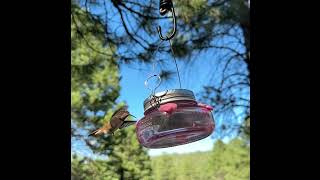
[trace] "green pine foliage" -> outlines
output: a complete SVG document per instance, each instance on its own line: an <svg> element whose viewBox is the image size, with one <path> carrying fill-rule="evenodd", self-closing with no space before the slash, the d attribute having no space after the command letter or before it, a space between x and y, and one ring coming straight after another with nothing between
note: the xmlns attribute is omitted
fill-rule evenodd
<svg viewBox="0 0 320 180"><path fill-rule="evenodd" d="M96 160L86 157L82 157L76 154L71 157L72 165L72 179L79 180L115 180L119 179L142 180L150 179L151 175L151 162L146 150L141 147L136 138L135 131L133 127L117 132L111 137L107 135L97 138L88 136L82 132L88 132L100 127L110 118L115 109L124 104L116 104L115 101L118 98L120 89L119 82L119 70L116 61L112 55L115 47L109 45L104 42L104 33L102 24L83 9L79 8L76 4L72 4L71 27L71 88L71 122L73 125L71 130L73 138L77 138L85 142L94 153L107 156L106 160Z"/></svg>
<svg viewBox="0 0 320 180"><path fill-rule="evenodd" d="M219 179L228 180L245 180L249 179L250 163L250 148L246 141L239 139L233 139L227 144L225 144L221 141L217 141L211 155L210 165L213 179L221 180Z"/></svg>
<svg viewBox="0 0 320 180"><path fill-rule="evenodd" d="M169 155L167 154L155 157L152 158L153 179L156 180L226 180L249 180L250 162L250 148L248 144L244 140L240 139L234 139L226 144L219 140L215 142L213 150L209 152L198 152L186 154L174 154Z"/></svg>

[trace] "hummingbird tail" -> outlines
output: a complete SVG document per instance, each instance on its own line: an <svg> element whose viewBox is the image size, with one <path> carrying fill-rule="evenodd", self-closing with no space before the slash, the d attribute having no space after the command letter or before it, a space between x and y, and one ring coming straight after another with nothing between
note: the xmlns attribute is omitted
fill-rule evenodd
<svg viewBox="0 0 320 180"><path fill-rule="evenodd" d="M99 128L101 129L98 129L89 134L89 136L96 136L101 135L108 132L107 131L107 130L103 128Z"/></svg>

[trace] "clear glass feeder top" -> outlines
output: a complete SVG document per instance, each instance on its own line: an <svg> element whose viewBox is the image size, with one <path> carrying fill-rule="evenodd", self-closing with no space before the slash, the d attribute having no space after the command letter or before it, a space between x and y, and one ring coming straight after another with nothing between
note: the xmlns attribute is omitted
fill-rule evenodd
<svg viewBox="0 0 320 180"><path fill-rule="evenodd" d="M136 131L139 142L145 147L150 148L163 148L175 146L190 143L207 137L212 134L215 126L213 116L211 112L212 108L206 105L197 103L192 92L184 89L179 89L175 90L170 90L165 92L157 93L156 96L161 96L160 107L155 107L152 103L152 98L150 97L144 101L145 115L141 120L139 120L136 126Z"/></svg>

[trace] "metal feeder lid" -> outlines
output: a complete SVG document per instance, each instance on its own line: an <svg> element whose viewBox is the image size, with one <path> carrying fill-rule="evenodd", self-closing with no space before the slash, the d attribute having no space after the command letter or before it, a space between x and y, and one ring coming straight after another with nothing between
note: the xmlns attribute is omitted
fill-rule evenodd
<svg viewBox="0 0 320 180"><path fill-rule="evenodd" d="M173 90L168 90L156 93L155 92L155 96L160 98L161 99L160 104L164 104L173 101L179 101L183 100L196 101L194 94L192 91L185 89L171 89ZM149 96L149 97L145 99L144 104L144 111L146 111L152 108L152 103L149 102L152 100L153 96Z"/></svg>

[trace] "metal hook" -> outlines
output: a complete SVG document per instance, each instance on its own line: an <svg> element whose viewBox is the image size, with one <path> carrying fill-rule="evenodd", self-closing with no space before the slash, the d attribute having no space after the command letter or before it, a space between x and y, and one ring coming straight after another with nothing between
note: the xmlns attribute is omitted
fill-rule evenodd
<svg viewBox="0 0 320 180"><path fill-rule="evenodd" d="M172 5L171 9L173 20L173 30L172 34L168 36L168 35L165 37L163 37L161 32L161 28L159 25L157 28L158 33L161 40L167 40L165 41L172 39L176 32L176 25L177 27L176 22L175 12L173 7Z"/></svg>

